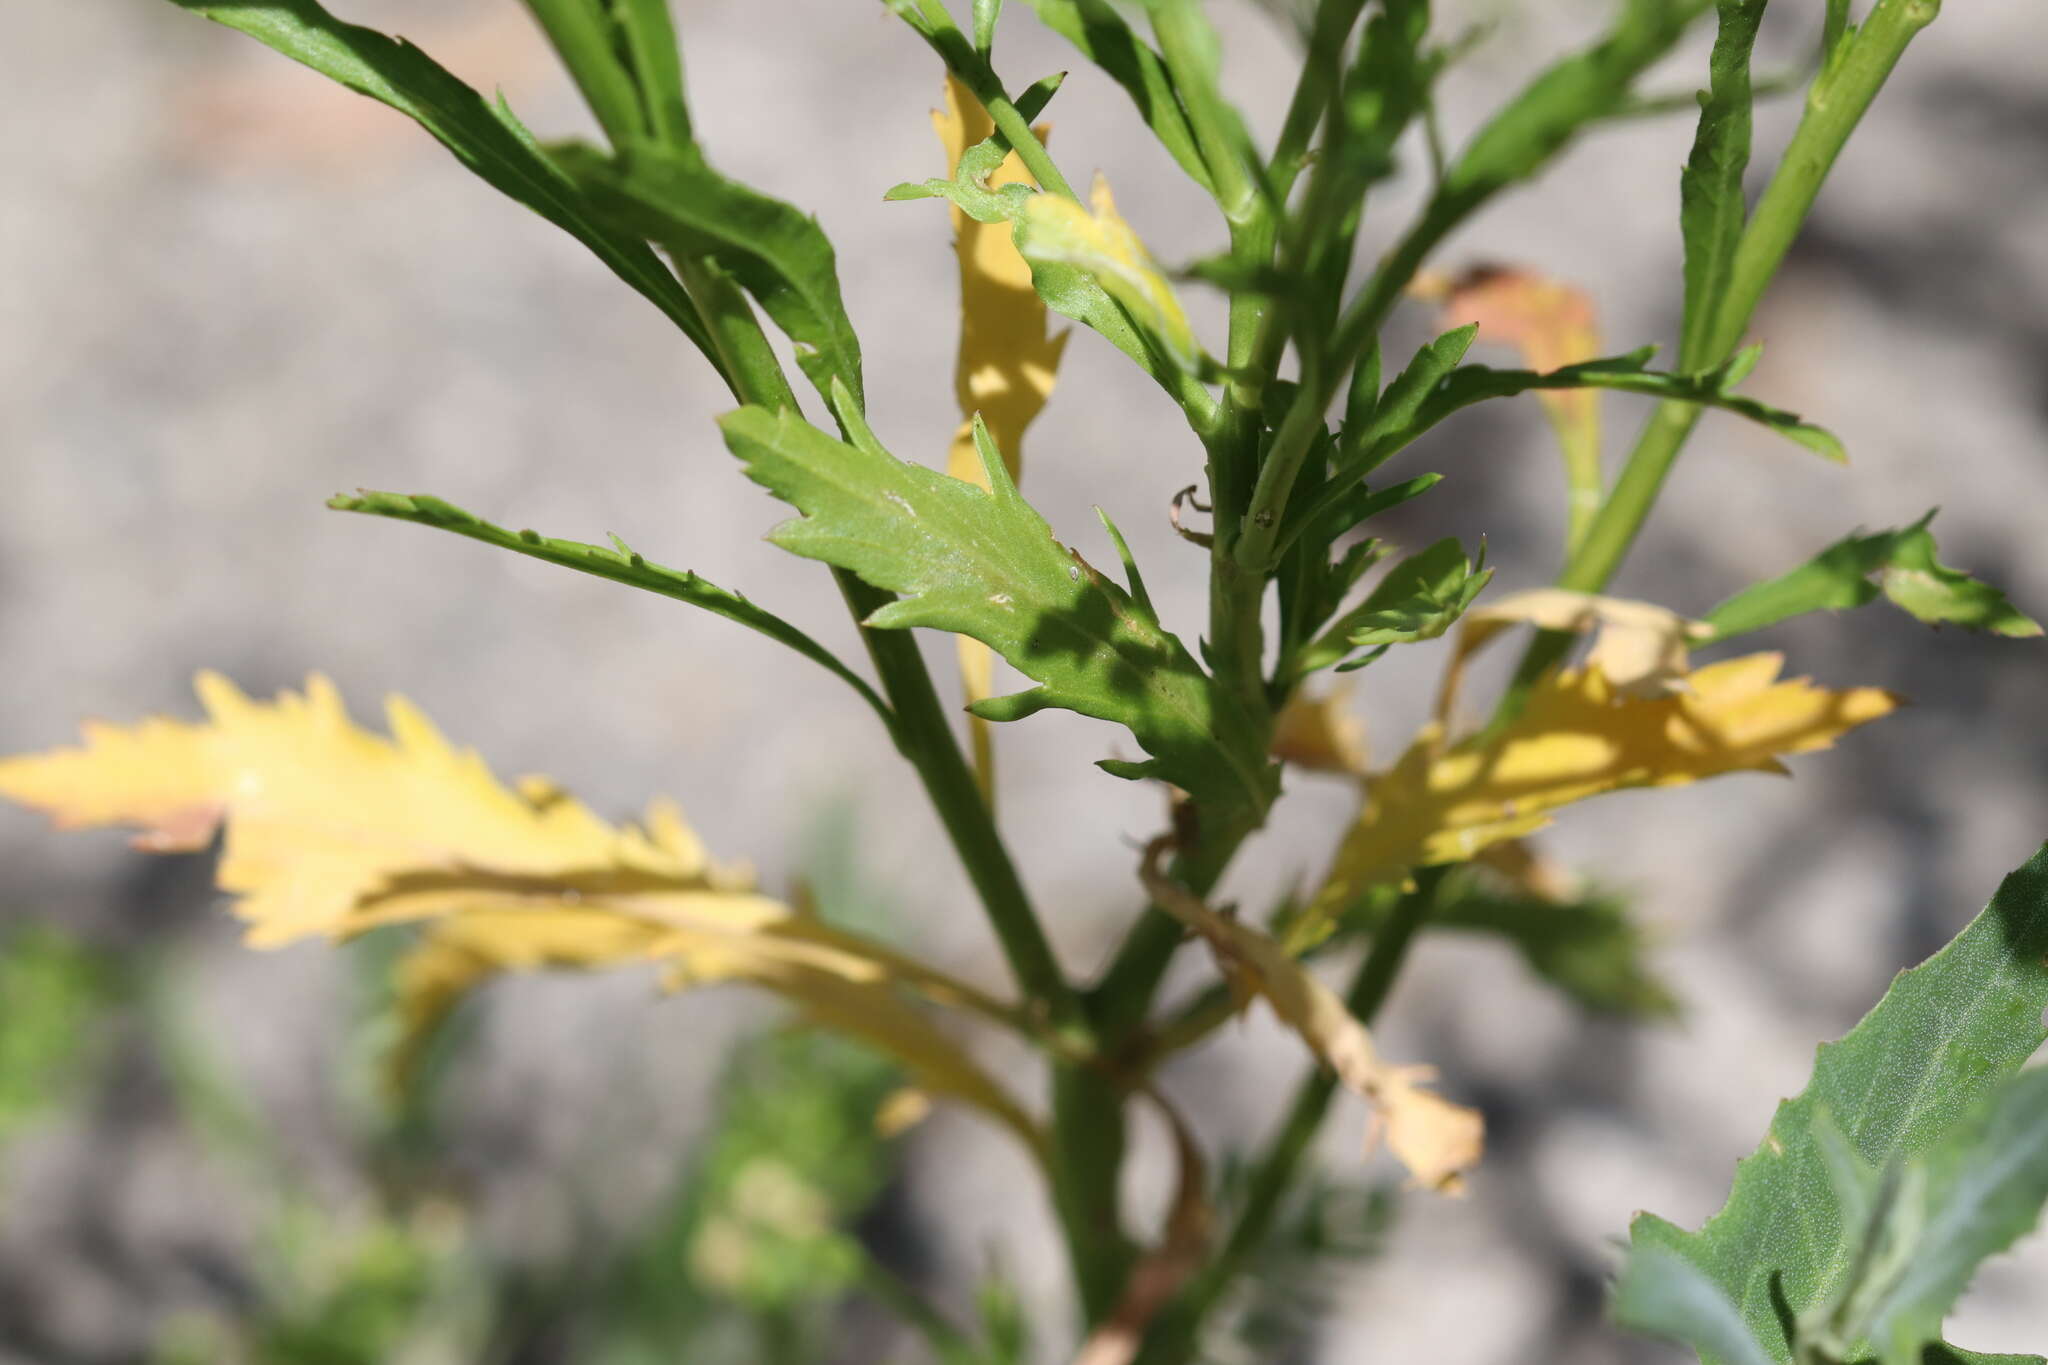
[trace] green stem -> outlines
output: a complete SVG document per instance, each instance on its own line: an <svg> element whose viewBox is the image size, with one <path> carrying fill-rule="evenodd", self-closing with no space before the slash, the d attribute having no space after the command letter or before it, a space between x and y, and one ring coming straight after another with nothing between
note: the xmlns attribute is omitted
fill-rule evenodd
<svg viewBox="0 0 2048 1365"><path fill-rule="evenodd" d="M1192 1357L1202 1322L1267 1237L1301 1163L1322 1124L1339 1084L1333 1072L1321 1066L1299 1086L1287 1116L1252 1171L1244 1204L1220 1252L1156 1326L1135 1365L1178 1365ZM1374 938L1369 952L1346 994L1346 1005L1360 1022L1370 1026L1386 999L1433 904L1445 867L1418 870L1415 889L1399 900Z"/></svg>
<svg viewBox="0 0 2048 1365"><path fill-rule="evenodd" d="M1364 8L1365 0L1322 0L1315 15L1302 72L1293 94L1269 165L1274 197L1284 203L1306 159L1307 145L1333 96L1343 72L1345 43Z"/></svg>

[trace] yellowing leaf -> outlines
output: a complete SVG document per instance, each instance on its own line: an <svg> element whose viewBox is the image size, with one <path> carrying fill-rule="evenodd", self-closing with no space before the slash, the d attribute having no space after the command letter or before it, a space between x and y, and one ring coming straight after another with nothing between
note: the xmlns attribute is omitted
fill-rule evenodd
<svg viewBox="0 0 2048 1365"><path fill-rule="evenodd" d="M1441 725L1431 724L1392 768L1367 779L1363 810L1341 845L1325 884L1291 940L1295 948L1316 940L1349 902L1371 886L1404 880L1413 867L1463 861L1498 841L1525 835L1548 824L1554 809L1604 792L1634 787L1676 785L1735 771L1785 772L1778 757L1828 747L1841 733L1896 710L1900 699L1877 687L1829 691L1802 679L1779 681L1782 655L1760 653L1710 665L1686 676L1686 691L1652 699L1625 697L1595 668L1553 674L1536 686L1521 713L1503 732L1447 744Z"/></svg>
<svg viewBox="0 0 2048 1365"><path fill-rule="evenodd" d="M1466 658L1503 630L1517 624L1530 624L1542 630L1597 634L1585 666L1597 669L1617 690L1630 695L1655 696L1682 689L1690 665L1689 645L1713 636L1713 628L1651 603L1593 595L1553 587L1515 593L1467 612L1457 652L1446 675L1445 698L1455 693L1458 672ZM1439 707L1439 719L1448 721L1447 707Z"/></svg>
<svg viewBox="0 0 2048 1365"><path fill-rule="evenodd" d="M1201 368L1201 350L1188 319L1171 286L1146 247L1118 212L1107 180L1098 174L1091 195L1091 211L1063 196L1046 193L1032 196L1024 208L1017 245L1027 260L1069 264L1093 277L1152 339L1167 359L1189 372Z"/></svg>
<svg viewBox="0 0 2048 1365"><path fill-rule="evenodd" d="M1364 728L1350 708L1350 689L1341 686L1317 697L1297 691L1276 719L1271 751L1275 758L1310 771L1361 775L1366 771L1367 757Z"/></svg>
<svg viewBox="0 0 2048 1365"><path fill-rule="evenodd" d="M776 992L821 1025L865 1041L901 1061L925 1090L970 1102L1009 1126L1042 1155L1042 1136L1006 1094L907 995L1008 1020L1009 1010L942 974L755 893L748 877L715 866L673 805L653 803L643 826L612 826L543 780L503 787L473 752L455 749L406 701L390 700L390 739L354 726L330 682L315 676L304 694L253 702L216 674L197 680L209 721L197 724L155 719L129 729L88 725L85 747L0 760L0 794L50 812L62 826L133 824L153 850L200 848L225 825L219 884L234 895L252 944L269 946L308 936L343 938L383 924L420 923L424 932L397 969L402 1038L393 1060L401 1073L412 1065L429 1030L470 991L498 972L661 963L673 985L740 981Z"/></svg>
<svg viewBox="0 0 2048 1365"><path fill-rule="evenodd" d="M1153 901L1207 941L1241 1001L1262 996L1280 1021L1295 1032L1346 1086L1369 1101L1393 1154L1405 1164L1418 1184L1445 1194L1462 1190L1463 1173L1477 1164L1483 1152L1483 1121L1478 1112L1452 1103L1422 1086L1435 1073L1428 1067L1389 1065L1379 1058L1369 1032L1339 997L1271 936L1216 911L1165 875L1158 865L1167 844L1162 839L1148 848L1142 874Z"/></svg>
<svg viewBox="0 0 2048 1365"><path fill-rule="evenodd" d="M947 473L985 488L989 486L973 436L973 417L979 413L1014 482L1020 477L1023 434L1048 400L1068 333L1047 336L1048 311L1033 285L1030 267L1014 246L1010 221L979 222L955 204L951 210L960 279L961 329L955 377L956 393L963 418L949 449ZM994 134L993 120L968 89L949 74L946 86L946 109L932 113L934 126L947 151L949 175L958 175L963 154ZM986 645L962 636L956 642L967 706L993 696L993 655ZM969 720L976 769L986 799L993 791L992 723L972 715ZM1012 151L987 178L988 187L1033 183L1020 158Z"/></svg>

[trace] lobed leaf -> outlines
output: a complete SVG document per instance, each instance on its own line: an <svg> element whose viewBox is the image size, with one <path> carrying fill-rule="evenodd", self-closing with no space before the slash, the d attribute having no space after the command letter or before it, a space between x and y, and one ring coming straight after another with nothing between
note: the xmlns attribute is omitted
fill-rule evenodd
<svg viewBox="0 0 2048 1365"><path fill-rule="evenodd" d="M1704 615L1718 639L1728 639L1810 611L1855 609L1882 594L1920 620L1931 625L1954 624L2016 638L2039 636L2043 627L2014 608L2001 591L1939 563L1929 525L1935 513L1931 511L1908 528L1845 537L1799 568L1738 593Z"/></svg>
<svg viewBox="0 0 2048 1365"><path fill-rule="evenodd" d="M1803 680L1779 681L1782 655L1763 653L1712 664L1689 675L1687 690L1658 698L1622 696L1596 669L1551 673L1532 690L1524 709L1508 726L1449 744L1441 722L1429 724L1394 766L1367 779L1361 812L1342 842L1326 880L1292 939L1298 943L1318 939L1358 896L1376 886L1401 883L1413 868L1467 860L1491 844L1540 830L1562 806L1616 789L1682 784L1739 770L1783 773L1779 757L1829 747L1840 734L1894 711L1900 699L1875 687L1829 692Z"/></svg>
<svg viewBox="0 0 2048 1365"><path fill-rule="evenodd" d="M0 795L46 811L63 827L131 825L144 849L161 852L201 849L225 828L217 879L258 947L275 947L304 937L346 938L387 924L421 925L423 935L399 969L400 1011L407 1028L395 1059L402 1074L428 1032L463 996L494 974L543 966L665 965L675 985L738 980L778 993L821 1024L869 1043L904 1062L925 1088L976 1104L1041 1151L1037 1130L996 1084L906 998L904 992L1004 1018L1005 1009L944 975L755 893L750 877L715 865L673 804L655 801L641 825L612 826L541 778L502 786L475 752L454 748L409 702L389 700L390 738L355 727L331 683L315 675L303 695L286 692L270 703L252 700L210 672L196 683L209 719L198 724L153 718L131 729L88 723L84 747L0 760Z"/></svg>
<svg viewBox="0 0 2048 1365"><path fill-rule="evenodd" d="M1900 974L1877 1006L1845 1038L1819 1048L1811 1079L1800 1095L1780 1104L1761 1147L1738 1165L1729 1200L1698 1232L1686 1232L1648 1213L1632 1224L1633 1257L1650 1253L1683 1259L1712 1280L1774 1362L1794 1359L1794 1333L1831 1320L1861 1270L1883 1269L1884 1257L1857 1256L1873 1223L1844 1216L1860 1203L1882 1216L1882 1191L1856 1193L1854 1169L1894 1169L1898 1198L1913 1196L1919 1224L1890 1268L1903 1272L1836 1325L1850 1333L1877 1332L1882 1362L1979 1359L1930 1340L1962 1264L2009 1241L2021 1219L2031 1226L2047 1182L2040 1125L2048 1120L2048 1084L2039 1071L2016 1083L2012 1079L2048 1035L2048 848L2008 877L1984 911L1926 963ZM1832 1122L1846 1145L1830 1162L1825 1133ZM1902 1225L1881 1223L1896 1238Z"/></svg>
<svg viewBox="0 0 2048 1365"><path fill-rule="evenodd" d="M1303 670L1328 666L1351 648L1370 648L1433 639L1447 632L1491 579L1492 571L1483 568L1484 550L1478 563L1469 561L1456 538L1447 538L1396 563L1360 605L1343 615L1303 654Z"/></svg>
<svg viewBox="0 0 2048 1365"><path fill-rule="evenodd" d="M975 638L988 645L1039 687L977 704L973 713L997 720L1019 719L1045 707L1063 708L1127 726L1153 761L1111 766L1121 776L1158 776L1216 810L1263 812L1275 792L1276 775L1265 756L1240 749L1254 728L1150 610L1055 540L1043 518L1020 497L983 431L978 433L988 490L897 459L857 431L857 445L844 444L789 414L744 407L721 420L728 444L754 478L804 515L775 529L770 539L789 551L849 570L873 586L901 595L867 621L877 627L929 627Z"/></svg>

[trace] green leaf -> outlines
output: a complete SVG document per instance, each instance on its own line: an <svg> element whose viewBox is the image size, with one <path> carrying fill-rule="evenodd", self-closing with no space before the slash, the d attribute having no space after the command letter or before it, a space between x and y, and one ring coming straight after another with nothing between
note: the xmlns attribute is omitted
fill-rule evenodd
<svg viewBox="0 0 2048 1365"><path fill-rule="evenodd" d="M849 684L893 728L891 711L869 685L822 645L796 627L739 595L712 584L692 572L669 569L649 561L615 539L615 548L545 537L531 530L512 532L437 498L366 490L355 496L337 495L326 504L334 509L390 518L445 530L508 550L686 602L759 632L822 665Z"/></svg>
<svg viewBox="0 0 2048 1365"><path fill-rule="evenodd" d="M1810 1082L1799 1096L1780 1105L1763 1145L1738 1165L1730 1199L1697 1233L1689 1233L1646 1213L1631 1228L1636 1255L1651 1247L1682 1257L1707 1274L1731 1301L1772 1360L1792 1359L1788 1322L1839 1300L1865 1229L1846 1225L1824 1150L1815 1135L1816 1114L1825 1109L1860 1162L1879 1169L1920 1159L1947 1162L1936 1150L1983 1119L1972 1117L2048 1036L2041 1017L2048 1004L2048 847L2007 878L1984 912L1925 964L1900 974L1882 1001L1841 1041L1821 1046Z"/></svg>
<svg viewBox="0 0 2048 1365"><path fill-rule="evenodd" d="M1771 1359L1722 1290L1705 1272L1677 1254L1653 1247L1631 1255L1613 1291L1613 1313L1619 1325L1694 1348L1702 1357L1734 1365L1771 1365Z"/></svg>
<svg viewBox="0 0 2048 1365"><path fill-rule="evenodd" d="M649 130L636 83L621 60L612 20L594 0L524 0L525 7L536 19L614 147L646 135Z"/></svg>
<svg viewBox="0 0 2048 1365"><path fill-rule="evenodd" d="M614 19L645 106L651 134L658 139L679 145L693 140L678 39L667 0L612 0Z"/></svg>
<svg viewBox="0 0 2048 1365"><path fill-rule="evenodd" d="M1703 13L1709 0L1630 0L1609 34L1595 46L1553 64L1496 113L1447 171L1433 213L1455 218L1501 189L1536 172L1588 124L1626 108L1634 78L1668 51L1695 17Z"/></svg>
<svg viewBox="0 0 2048 1365"><path fill-rule="evenodd" d="M1881 593L1923 622L1933 625L1951 623L2015 638L2039 636L2043 627L2014 608L2002 592L1938 562L1929 523L1935 514L1932 510L1910 527L1845 537L1802 566L1728 598L1702 618L1715 629L1714 640L1725 640L1811 611L1852 609L1870 602Z"/></svg>
<svg viewBox="0 0 2048 1365"><path fill-rule="evenodd" d="M1441 636L1469 606L1493 575L1483 567L1483 546L1478 564L1469 561L1456 538L1446 538L1396 564L1358 607L1343 616L1323 638L1339 637L1354 648L1417 642ZM1312 654L1328 647L1319 642Z"/></svg>
<svg viewBox="0 0 2048 1365"><path fill-rule="evenodd" d="M1622 900L1606 894L1588 894L1577 900L1559 901L1467 887L1454 894L1447 893L1430 915L1433 928L1484 933L1500 937L1520 953L1531 972L1588 1010L1640 1018L1669 1018L1677 1014L1677 1001L1647 965L1647 939Z"/></svg>
<svg viewBox="0 0 2048 1365"><path fill-rule="evenodd" d="M804 514L776 528L770 539L787 550L849 570L874 587L902 595L868 618L874 627L930 627L979 639L1040 686L976 704L975 713L994 720L1014 720L1051 706L1125 725L1154 761L1111 768L1123 776L1157 776L1216 809L1263 812L1277 789L1277 770L1263 755L1246 749L1256 731L1186 651L1135 599L1055 540L1043 518L1021 498L978 423L975 435L991 482L988 490L891 456L862 431L850 446L788 414L745 407L721 419L727 442L753 478Z"/></svg>
<svg viewBox="0 0 2048 1365"><path fill-rule="evenodd" d="M841 298L833 249L815 220L794 207L727 178L710 167L695 146L670 146L634 139L615 160L584 146L555 148L556 159L613 222L684 257L710 257L733 275L795 344L799 366L826 397L835 378L862 402L861 351Z"/></svg>
<svg viewBox="0 0 2048 1365"><path fill-rule="evenodd" d="M991 52L994 34L1002 7L1002 0L973 0L972 11L972 22L975 50L986 59Z"/></svg>
<svg viewBox="0 0 2048 1365"><path fill-rule="evenodd" d="M1157 53L1132 30L1110 0L1028 0L1042 23L1068 41L1126 90L1155 136L1180 167L1206 191L1212 188L1209 174L1173 82Z"/></svg>
<svg viewBox="0 0 2048 1365"><path fill-rule="evenodd" d="M665 313L725 373L704 324L687 294L646 243L612 228L537 147L529 133L502 103L493 105L411 44L337 19L312 0L170 0L174 4L246 34L347 87L413 118L479 177L580 240L615 273Z"/></svg>
<svg viewBox="0 0 2048 1365"><path fill-rule="evenodd" d="M1751 55L1767 0L1718 0L1719 26L1710 64L1710 86L1700 97L1701 112L1693 147L1681 177L1681 230L1684 242L1684 320L1680 350L1681 369L1692 371L1714 364L1717 358L1704 354L1715 308L1728 283L1747 212L1742 181L1750 156L1752 115Z"/></svg>
<svg viewBox="0 0 2048 1365"><path fill-rule="evenodd" d="M1845 1288L1829 1325L1843 1347L1866 1340L1875 1346L1884 1365L1917 1365L1923 1346L1938 1339L1943 1319L1961 1296L1979 1265L2034 1229L2048 1195L2048 1067L2021 1073L2008 1081L1950 1130L1930 1152L1906 1165L1896 1181L1897 1197L1879 1209L1851 1263L1861 1271Z"/></svg>

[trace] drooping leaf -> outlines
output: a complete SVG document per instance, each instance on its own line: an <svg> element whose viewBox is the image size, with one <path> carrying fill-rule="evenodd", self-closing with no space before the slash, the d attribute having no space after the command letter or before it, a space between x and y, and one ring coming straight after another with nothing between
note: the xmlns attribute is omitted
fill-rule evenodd
<svg viewBox="0 0 2048 1365"><path fill-rule="evenodd" d="M1433 1067L1392 1065L1380 1060L1370 1034L1337 993L1324 984L1270 935L1210 907L1166 876L1158 865L1165 846L1162 840L1148 849L1142 874L1153 903L1174 916L1209 944L1240 1002L1262 997L1282 1023L1295 1032L1346 1086L1372 1103L1390 1148L1422 1187L1453 1195L1462 1191L1464 1174L1478 1164L1483 1150L1483 1120L1477 1112L1450 1102L1425 1086L1434 1076Z"/></svg>
<svg viewBox="0 0 2048 1365"><path fill-rule="evenodd" d="M1651 1251L1684 1259L1712 1279L1774 1362L1793 1360L1792 1322L1810 1331L1840 1301L1858 1267L1881 1270L1886 1257L1858 1258L1872 1224L1844 1218L1842 1155L1828 1159L1822 1115L1840 1132L1850 1159L1873 1172L1892 1170L1893 1189L1851 1196L1875 1213L1911 1194L1920 1225L1883 1223L1890 1237L1911 1230L1912 1239L1876 1292L1840 1325L1848 1332L1884 1330L1877 1345L1882 1362L1974 1358L1930 1340L1960 1263L2008 1242L2021 1216L2029 1226L2041 1203L2044 1108L2048 1108L2048 1085L2038 1072L2014 1086L2011 1080L2048 1034L2048 848L2007 878L1986 909L1930 960L1900 975L1880 1002L1843 1040L1820 1047L1808 1087L1778 1107L1762 1146L1739 1164L1729 1202L1695 1234L1643 1213L1631 1227L1635 1256Z"/></svg>
<svg viewBox="0 0 2048 1365"><path fill-rule="evenodd" d="M1718 364L1721 358L1707 353L1716 307L1727 287L1747 215L1743 178L1750 157L1752 116L1751 57L1767 0L1717 0L1719 24L1710 64L1710 85L1700 96L1701 112L1693 147L1681 177L1681 230L1684 241L1684 319L1680 352L1681 368L1692 371Z"/></svg>
<svg viewBox="0 0 2048 1365"><path fill-rule="evenodd" d="M1855 609L1882 594L1920 620L1932 625L1955 624L2017 638L2039 636L2043 627L2014 608L2000 591L1939 563L1929 527L1934 511L1907 528L1845 537L1799 568L1740 592L1704 615L1718 639L1728 639L1810 611Z"/></svg>
<svg viewBox="0 0 2048 1365"><path fill-rule="evenodd" d="M1655 698L1624 697L1596 670L1553 672L1535 687L1522 713L1506 728L1449 743L1441 723L1431 723L1393 767L1368 779L1361 815L1344 837L1325 884L1289 939L1312 943L1357 896L1374 886L1401 882L1414 867L1463 861L1493 843L1544 828L1557 808L1601 793L1633 787L1677 785L1734 771L1785 772L1778 757L1829 747L1841 733L1895 710L1900 699L1875 687L1831 692L1802 680L1778 681L1783 656L1765 652L1709 665L1688 676L1686 691Z"/></svg>
<svg viewBox="0 0 2048 1365"><path fill-rule="evenodd" d="M729 179L710 167L696 146L637 140L609 158L588 147L565 145L553 149L553 156L610 221L683 257L710 257L742 284L795 345L798 364L823 395L837 379L860 401L864 402L860 347L842 302L833 249L815 219L788 204Z"/></svg>
<svg viewBox="0 0 2048 1365"><path fill-rule="evenodd" d="M1088 209L1060 195L1038 193L1025 200L1016 224L1016 248L1033 263L1069 266L1085 274L1116 300L1165 358L1187 372L1202 368L1202 350L1172 286L1143 243L1118 212L1106 178L1097 175Z"/></svg>
<svg viewBox="0 0 2048 1365"><path fill-rule="evenodd" d="M171 0L179 6L247 34L341 84L413 118L483 180L582 241L621 278L662 310L717 365L716 351L693 302L646 243L613 228L536 146L530 134L501 102L494 105L406 41L336 19L314 0Z"/></svg>
<svg viewBox="0 0 2048 1365"><path fill-rule="evenodd" d="M754 892L748 876L715 865L672 804L655 801L642 825L613 826L540 778L502 786L474 752L453 748L420 712L398 697L388 703L390 738L354 726L331 683L315 675L303 695L286 692L270 703L250 700L217 674L201 674L197 686L209 718L203 724L154 719L128 729L88 723L84 747L0 760L0 794L50 813L63 828L130 825L144 849L167 852L203 848L225 829L217 878L256 947L273 947L307 937L341 939L387 924L421 925L424 936L399 971L400 1012L409 1029L396 1058L402 1068L428 1030L466 993L493 974L542 966L664 965L677 984L739 980L776 992L821 1024L869 1043L903 1062L927 1089L975 1103L1040 1151L1037 1130L994 1083L904 993L1001 1017L1004 1008L941 974Z"/></svg>
<svg viewBox="0 0 2048 1365"><path fill-rule="evenodd" d="M849 685L889 724L892 714L874 689L821 644L788 622L739 595L710 583L693 572L674 570L653 563L620 542L613 548L541 536L536 531L511 532L437 498L366 490L356 495L338 495L328 501L331 508L406 521L446 530L501 548L677 599L741 624L785 645L834 673Z"/></svg>
<svg viewBox="0 0 2048 1365"><path fill-rule="evenodd" d="M1112 767L1121 776L1158 776L1220 811L1262 811L1271 799L1276 778L1265 755L1240 752L1245 737L1255 732L1176 638L1131 596L1055 540L1043 518L1019 495L983 432L979 434L988 490L896 458L868 440L849 446L787 414L744 407L721 421L728 443L754 478L804 514L778 527L770 538L789 551L852 571L873 586L901 595L869 618L871 626L936 628L981 640L1040 686L978 704L974 713L998 720L1016 720L1049 706L1068 709L1127 726L1154 761Z"/></svg>

